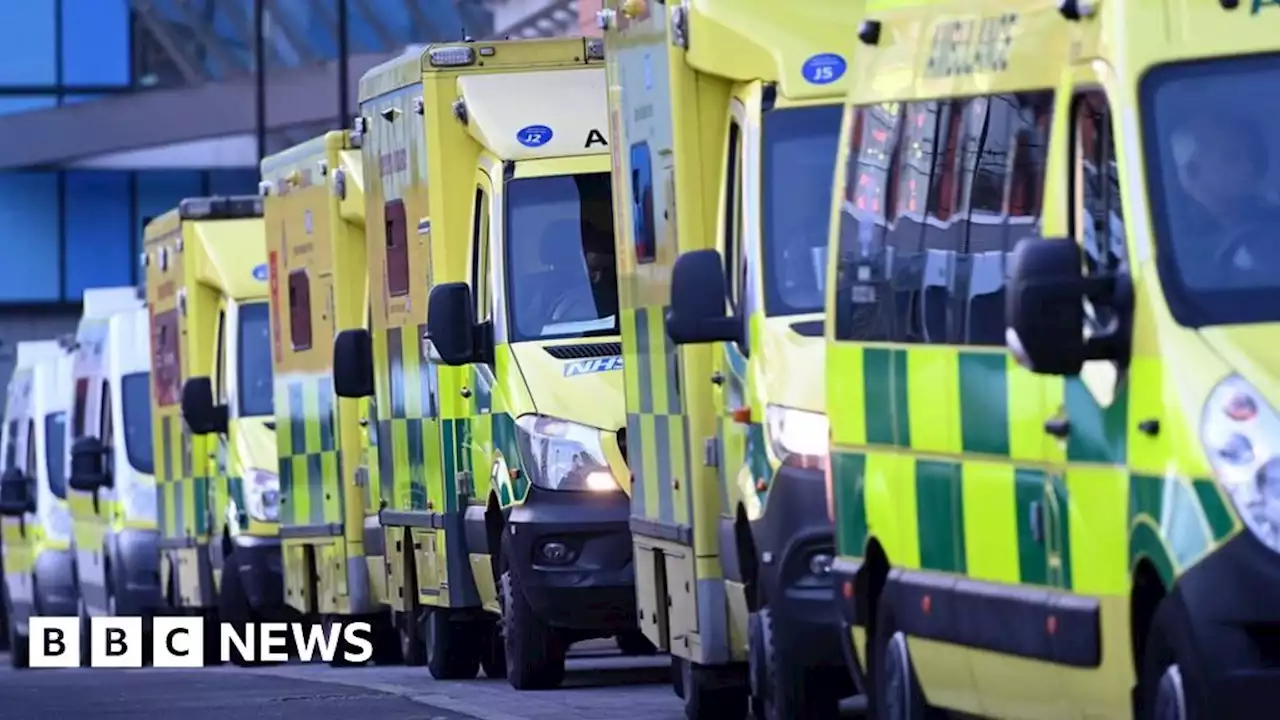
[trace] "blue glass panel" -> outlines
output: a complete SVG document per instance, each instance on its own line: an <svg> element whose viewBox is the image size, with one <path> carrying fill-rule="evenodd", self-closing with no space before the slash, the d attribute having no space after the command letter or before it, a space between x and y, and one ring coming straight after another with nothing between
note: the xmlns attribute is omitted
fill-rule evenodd
<svg viewBox="0 0 1280 720"><path fill-rule="evenodd" d="M13 114L53 107L58 103L56 97L51 95L35 95L31 96L0 96L0 115ZM0 58L3 58L3 49L0 49Z"/></svg>
<svg viewBox="0 0 1280 720"><path fill-rule="evenodd" d="M163 214L175 208L183 198L202 196L202 172L195 170L156 170L138 172L137 216L140 224L134 230L138 248L141 247L142 228L147 218L152 218Z"/></svg>
<svg viewBox="0 0 1280 720"><path fill-rule="evenodd" d="M91 94L63 95L63 105L72 105L95 100L110 96L112 93L93 93Z"/></svg>
<svg viewBox="0 0 1280 720"><path fill-rule="evenodd" d="M6 260L0 264L0 301L57 301L59 297L59 220L56 172L12 172L0 174L0 226L4 231L0 236L0 253Z"/></svg>
<svg viewBox="0 0 1280 720"><path fill-rule="evenodd" d="M213 170L210 174L210 193L216 195L252 195L257 193L260 175L257 170L250 168L232 169Z"/></svg>
<svg viewBox="0 0 1280 720"><path fill-rule="evenodd" d="M66 177L66 200L64 217L66 238L65 286L66 300L79 300L86 288L125 285L130 284L133 250L131 239L129 196L129 173L125 171L69 171Z"/></svg>
<svg viewBox="0 0 1280 720"><path fill-rule="evenodd" d="M22 2L14 0L0 1L0 85L56 85L55 3L45 0L38 2Z"/></svg>
<svg viewBox="0 0 1280 720"><path fill-rule="evenodd" d="M73 85L127 85L130 81L130 27L128 2L93 0L62 0L63 83Z"/></svg>

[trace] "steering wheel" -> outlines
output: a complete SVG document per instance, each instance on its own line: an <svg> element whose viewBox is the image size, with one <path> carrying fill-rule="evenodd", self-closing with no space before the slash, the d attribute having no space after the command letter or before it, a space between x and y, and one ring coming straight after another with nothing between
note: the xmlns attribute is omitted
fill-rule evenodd
<svg viewBox="0 0 1280 720"><path fill-rule="evenodd" d="M1241 268L1235 264L1234 259L1237 253L1250 247L1255 248L1255 252L1260 248L1266 248L1280 240L1276 236L1276 230L1274 226L1260 221L1250 221L1239 226L1231 231L1223 243L1214 254L1213 263L1215 269L1230 269L1234 271L1249 271L1257 268Z"/></svg>

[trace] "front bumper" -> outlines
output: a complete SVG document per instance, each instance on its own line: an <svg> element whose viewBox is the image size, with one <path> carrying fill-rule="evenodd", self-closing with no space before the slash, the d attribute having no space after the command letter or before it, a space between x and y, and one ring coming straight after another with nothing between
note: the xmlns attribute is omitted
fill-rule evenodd
<svg viewBox="0 0 1280 720"><path fill-rule="evenodd" d="M282 551L279 538L243 537L237 538L235 550L229 560L234 561L234 567L224 567L224 572L234 570L239 572L251 607L266 620L289 615L284 599L284 577Z"/></svg>
<svg viewBox="0 0 1280 720"><path fill-rule="evenodd" d="M156 615L165 605L160 579L159 531L127 529L117 534L114 539L115 547L111 581L115 596L117 614L124 616L135 615Z"/></svg>
<svg viewBox="0 0 1280 720"><path fill-rule="evenodd" d="M1221 717L1243 718L1258 717L1258 709L1274 709L1280 699L1280 557L1246 530L1230 540L1181 576L1166 601L1172 600L1189 634L1187 639L1197 657L1206 695L1215 699L1215 712L1222 712Z"/></svg>
<svg viewBox="0 0 1280 720"><path fill-rule="evenodd" d="M556 492L531 487L523 505L511 509L504 534L504 554L511 572L517 575L534 612L550 625L568 629L611 633L634 629L636 625L636 605L631 535L629 526L630 502L625 493ZM565 559L553 563L541 552L548 543L561 543L568 549Z"/></svg>
<svg viewBox="0 0 1280 720"><path fill-rule="evenodd" d="M841 619L834 601L834 583L829 571L810 572L811 559L823 555L830 561L835 555L834 530L827 513L824 475L821 470L784 465L775 473L762 517L752 524L758 558L772 557L772 562L762 562L759 568L759 580L774 622L774 641L792 663L811 668L844 669L846 665L841 642Z"/></svg>

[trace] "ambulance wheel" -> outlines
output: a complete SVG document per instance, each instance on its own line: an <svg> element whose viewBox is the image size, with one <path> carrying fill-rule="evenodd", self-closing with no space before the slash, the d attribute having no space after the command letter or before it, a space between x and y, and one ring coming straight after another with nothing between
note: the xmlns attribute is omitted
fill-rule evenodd
<svg viewBox="0 0 1280 720"><path fill-rule="evenodd" d="M91 619L81 589L77 588L79 594L77 598L77 613L80 630L80 636L81 640L79 645L80 665L87 668L91 663Z"/></svg>
<svg viewBox="0 0 1280 720"><path fill-rule="evenodd" d="M1202 675L1200 663L1188 640L1187 623L1171 596L1162 601L1153 620L1144 651L1139 686L1141 701L1139 720L1202 720L1210 715L1206 708L1206 699L1199 689L1200 685L1197 681Z"/></svg>
<svg viewBox="0 0 1280 720"><path fill-rule="evenodd" d="M534 614L517 576L508 569L501 576L502 624L506 662L506 676L512 687L519 690L553 689L560 686L564 680L566 647L557 632Z"/></svg>
<svg viewBox="0 0 1280 720"><path fill-rule="evenodd" d="M13 669L24 669L29 667L29 637L21 634L18 630L13 609L6 591L4 601L7 621L6 625L10 664ZM0 579L0 585L4 580Z"/></svg>
<svg viewBox="0 0 1280 720"><path fill-rule="evenodd" d="M198 613L203 620L204 632L204 661L206 666L216 666L222 664L222 660L220 646L221 642L220 623L220 618L216 609Z"/></svg>
<svg viewBox="0 0 1280 720"><path fill-rule="evenodd" d="M462 680L476 678L480 665L477 643L471 633L471 623L455 620L448 609L437 608L428 611L426 624L425 643L428 669L433 678L440 680Z"/></svg>
<svg viewBox="0 0 1280 720"><path fill-rule="evenodd" d="M372 628L373 655L372 662L380 666L400 664L404 662L403 648L401 642L400 635L389 613L377 613L366 617ZM421 653L421 643L417 645Z"/></svg>
<svg viewBox="0 0 1280 720"><path fill-rule="evenodd" d="M343 638L339 638L333 658L327 664L334 668L358 666L364 664L346 660L345 655L349 652L355 652L357 647L348 642ZM341 615L324 614L319 621L323 635L327 638L335 630L335 626L340 627L347 624L348 618ZM371 638L375 643L377 639Z"/></svg>
<svg viewBox="0 0 1280 720"><path fill-rule="evenodd" d="M838 718L840 697L833 691L834 684L831 678L820 677L813 669L805 667L789 657L776 641L771 609L765 607L750 617L750 656L752 688L752 711L757 720L788 720L795 718L826 720Z"/></svg>
<svg viewBox="0 0 1280 720"><path fill-rule="evenodd" d="M878 659L869 706L871 716L877 720L938 720L945 716L928 706L910 657L906 635L897 628L890 597L883 596L879 605L873 645L873 649Z"/></svg>
<svg viewBox="0 0 1280 720"><path fill-rule="evenodd" d="M727 685L708 669L682 658L673 658L673 669L678 668L679 676L676 687L684 702L686 720L743 720L748 715L749 694L747 685Z"/></svg>
<svg viewBox="0 0 1280 720"><path fill-rule="evenodd" d="M232 626L241 637L245 637L246 628L254 621L254 614L241 575L237 570L240 564L234 552L225 559L219 591L217 613L222 621ZM240 667L248 667L259 664L242 656L233 643L229 649L231 662ZM213 623L215 643L220 644L216 617ZM206 652L210 650L208 646L209 634L206 633Z"/></svg>
<svg viewBox="0 0 1280 720"><path fill-rule="evenodd" d="M415 607L413 611L405 612L397 611L393 613L403 663L407 666L421 666L426 664L426 653L425 640L423 632L424 619L421 612Z"/></svg>
<svg viewBox="0 0 1280 720"><path fill-rule="evenodd" d="M499 622L482 621L480 635L480 663L486 677L492 679L505 679L507 673L506 656L502 631Z"/></svg>

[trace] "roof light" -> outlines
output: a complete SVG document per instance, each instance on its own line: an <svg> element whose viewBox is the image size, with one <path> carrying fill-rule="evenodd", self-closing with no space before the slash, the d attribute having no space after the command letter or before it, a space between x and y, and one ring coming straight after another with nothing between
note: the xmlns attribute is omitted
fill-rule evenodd
<svg viewBox="0 0 1280 720"><path fill-rule="evenodd" d="M179 214L181 219L198 220L235 219L255 217L261 217L263 213L263 205L262 198L258 196L232 196L223 197L188 198L179 203Z"/></svg>
<svg viewBox="0 0 1280 720"><path fill-rule="evenodd" d="M601 60L605 59L605 52L603 38L591 38L586 40L586 58L589 60Z"/></svg>
<svg viewBox="0 0 1280 720"><path fill-rule="evenodd" d="M455 67L471 65L475 62L475 50L468 46L445 46L443 47L433 47L428 50L429 63L434 67Z"/></svg>

